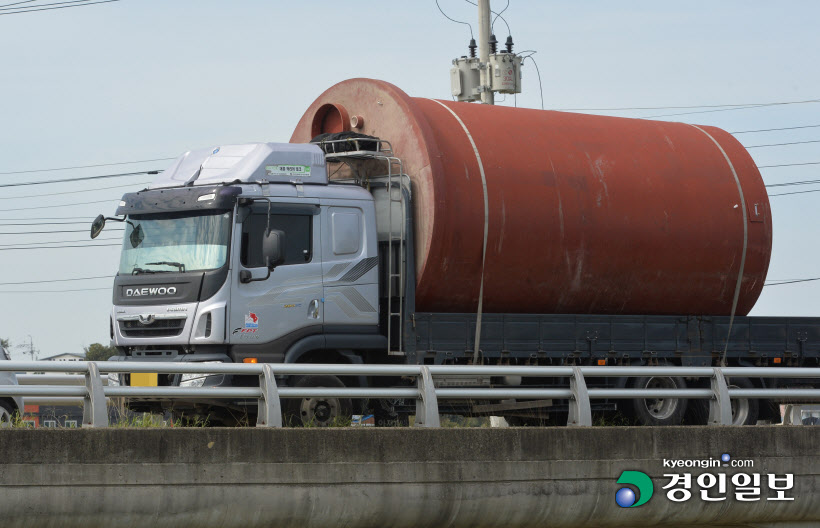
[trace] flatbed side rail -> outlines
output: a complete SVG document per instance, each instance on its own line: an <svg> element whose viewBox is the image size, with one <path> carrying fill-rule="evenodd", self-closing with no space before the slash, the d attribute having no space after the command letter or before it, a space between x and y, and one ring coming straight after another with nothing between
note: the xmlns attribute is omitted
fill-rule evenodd
<svg viewBox="0 0 820 528"><path fill-rule="evenodd" d="M410 399L416 401L416 426L439 427L438 400L568 399L569 403L569 426L592 426L590 399L686 398L710 400L709 425L732 425L731 399L771 399L804 403L820 401L820 389L800 388L754 389L730 388L726 380L733 377L756 378L820 379L820 369L784 367L674 367L592 366L496 366L309 364L261 364L169 362L102 362L2 361L0 371L20 373L38 372L46 375L23 375L24 385L0 385L0 396L17 396L39 398L75 398L84 400L83 427L107 427L106 397L172 399L257 399L259 404L257 427L282 427L281 398L330 397L369 399ZM189 387L167 386L141 387L102 383L108 376L133 373L257 375L260 383L255 387ZM389 376L416 378L416 387L371 388L347 387L278 387L274 377L290 375ZM451 388L435 387L436 376L497 376L562 377L567 379L567 388L475 387ZM670 376L705 378L710 380L709 388L663 389L611 388L587 388L588 378L611 377L645 377ZM53 373L74 374L80 385L57 384Z"/></svg>

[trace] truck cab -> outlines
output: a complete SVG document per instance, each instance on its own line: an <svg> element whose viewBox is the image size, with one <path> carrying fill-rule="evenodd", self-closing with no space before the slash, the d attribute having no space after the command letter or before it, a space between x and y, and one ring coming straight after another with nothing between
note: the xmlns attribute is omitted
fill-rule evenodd
<svg viewBox="0 0 820 528"><path fill-rule="evenodd" d="M324 151L315 145L265 143L217 147L184 153L148 188L124 195L113 220L126 223L119 269L115 278L110 326L111 338L123 361L313 362L362 362L362 354L384 354L389 349L384 317L380 318L379 242L374 194L356 183L329 182ZM228 376L186 377L161 375L153 382L163 385L241 385L243 380ZM145 402L146 407L153 410L162 402ZM99 234L105 218L94 223Z"/></svg>

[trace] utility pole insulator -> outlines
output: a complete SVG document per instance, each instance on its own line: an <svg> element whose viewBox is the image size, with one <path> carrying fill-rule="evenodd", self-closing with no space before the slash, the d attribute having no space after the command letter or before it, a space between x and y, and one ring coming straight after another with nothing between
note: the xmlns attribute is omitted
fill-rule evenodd
<svg viewBox="0 0 820 528"><path fill-rule="evenodd" d="M491 33L491 19L490 0L478 0L479 18L479 36L477 45L475 39L471 38L468 46L469 56L463 56L454 60L451 70L451 95L461 102L470 102L479 101L484 104L494 104L494 93L516 94L521 92L521 69L523 58L513 53L513 40L511 34L506 38L505 47L499 54L498 49L498 41L495 35ZM478 57L476 57L476 48L478 48Z"/></svg>

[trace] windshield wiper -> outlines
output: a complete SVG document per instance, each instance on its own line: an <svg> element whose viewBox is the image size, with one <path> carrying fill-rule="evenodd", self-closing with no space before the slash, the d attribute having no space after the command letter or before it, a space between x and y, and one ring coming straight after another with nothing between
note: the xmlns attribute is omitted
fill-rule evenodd
<svg viewBox="0 0 820 528"><path fill-rule="evenodd" d="M156 262L149 262L145 264L148 265L162 265L173 266L178 268L180 272L185 272L185 266L183 263L168 261L160 261Z"/></svg>
<svg viewBox="0 0 820 528"><path fill-rule="evenodd" d="M145 273L151 274L156 273L156 271L148 269L146 269L138 267L133 267L135 268L131 271L133 275L137 275Z"/></svg>

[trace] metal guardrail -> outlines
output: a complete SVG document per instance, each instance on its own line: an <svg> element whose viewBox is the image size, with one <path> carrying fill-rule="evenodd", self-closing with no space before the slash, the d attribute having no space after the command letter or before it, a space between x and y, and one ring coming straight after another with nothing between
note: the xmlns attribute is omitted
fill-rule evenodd
<svg viewBox="0 0 820 528"><path fill-rule="evenodd" d="M368 399L377 398L415 399L416 403L416 427L440 427L438 400L565 399L569 401L569 426L592 426L590 399L686 398L710 400L708 424L729 426L732 422L731 399L775 399L805 402L820 402L820 389L761 389L729 388L726 378L820 378L820 369L780 367L663 367L569 366L565 367L379 365L323 364L262 364L167 362L23 362L5 361L0 363L0 371L18 372L73 373L84 375L85 386L45 385L0 385L0 396L14 396L52 398L82 398L84 407L83 427L104 427L108 425L106 397L241 399L258 399L257 427L282 427L281 398L332 397ZM259 387L195 387L161 386L156 387L104 386L101 373L230 374L259 376ZM318 375L349 376L399 376L416 378L416 387L375 388L343 387L278 387L275 376ZM563 377L569 380L569 388L437 388L433 380L438 376L490 376ZM710 378L710 388L665 389L609 388L587 388L586 378L615 377L650 377L655 376Z"/></svg>
<svg viewBox="0 0 820 528"><path fill-rule="evenodd" d="M65 385L79 386L85 385L84 376L80 374L63 373L63 374L30 374L20 374L16 375L18 384L23 385ZM28 397L25 401L26 405L63 406L78 406L83 404L83 397L50 398L42 397ZM108 379L105 377L102 378L103 385L108 385Z"/></svg>

